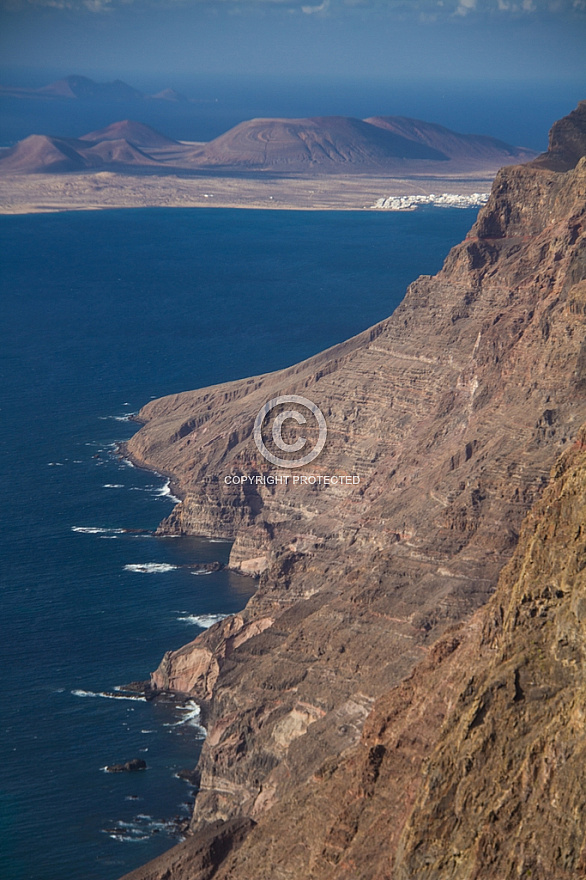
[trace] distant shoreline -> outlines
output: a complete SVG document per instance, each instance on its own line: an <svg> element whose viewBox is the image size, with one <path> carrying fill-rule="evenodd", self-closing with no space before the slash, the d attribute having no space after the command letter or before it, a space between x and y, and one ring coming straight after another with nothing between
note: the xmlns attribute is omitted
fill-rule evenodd
<svg viewBox="0 0 586 880"><path fill-rule="evenodd" d="M258 178L241 175L223 176L198 176L175 174L147 175L108 171L90 172L84 171L64 174L13 174L0 176L0 215L15 215L85 210L99 210L150 207L196 208L205 207L250 209L332 211L377 210L375 203L382 198L447 193L463 196L490 191L494 175L467 174L447 176L398 178L355 174Z"/></svg>

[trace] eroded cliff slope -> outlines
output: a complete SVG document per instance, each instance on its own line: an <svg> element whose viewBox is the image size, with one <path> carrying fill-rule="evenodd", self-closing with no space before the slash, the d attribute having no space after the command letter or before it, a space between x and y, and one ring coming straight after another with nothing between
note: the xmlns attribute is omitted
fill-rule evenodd
<svg viewBox="0 0 586 880"><path fill-rule="evenodd" d="M216 625L189 645L166 656L152 679L155 687L189 692L203 702L209 732L200 763L201 781L192 830L240 815L267 822L265 812L299 793L306 782L329 772L343 752L361 742L365 721L376 699L395 689L417 663L434 663L445 647L431 646L453 623L465 619L491 596L501 569L513 552L524 515L541 493L556 457L572 444L586 415L586 262L585 249L586 159L571 163L566 156L586 153L586 103L552 130L552 150L563 153L568 169L548 160L499 172L490 199L464 243L452 250L438 276L419 278L392 317L357 337L286 371L156 400L140 411L146 424L128 445L134 459L171 475L183 500L162 527L163 531L235 538L232 565L260 574L258 591L243 613ZM225 485L225 475L270 472L251 439L255 417L266 401L283 394L302 395L321 407L328 425L328 441L320 457L297 473L360 475L360 485ZM332 849L344 851L344 827L355 828L353 814L333 832ZM282 868L266 877L309 877L307 870ZM378 778L381 765L375 745L371 776ZM563 137L570 130L571 146L564 152ZM243 871L238 876L259 878L266 875ZM425 724L410 734L425 737Z"/></svg>
<svg viewBox="0 0 586 880"><path fill-rule="evenodd" d="M526 518L515 556L502 572L494 597L468 621L440 639L406 682L379 698L367 720L360 743L341 758L327 761L307 784L299 787L260 819L241 847L220 867L215 880L313 880L517 880L575 880L586 875L586 741L584 735L586 698L586 425L571 449L558 461L551 484Z"/></svg>

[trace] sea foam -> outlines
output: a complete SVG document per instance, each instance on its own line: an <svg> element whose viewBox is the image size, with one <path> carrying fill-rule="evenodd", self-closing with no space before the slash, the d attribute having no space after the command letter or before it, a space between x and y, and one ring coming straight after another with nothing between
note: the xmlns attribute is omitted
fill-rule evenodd
<svg viewBox="0 0 586 880"><path fill-rule="evenodd" d="M204 629L211 627L214 624L224 619L229 615L225 614L193 615L185 614L187 615L178 617L177 620L198 626Z"/></svg>
<svg viewBox="0 0 586 880"><path fill-rule="evenodd" d="M102 535L111 534L124 534L126 529L118 528L92 527L72 526L71 528L73 532L84 534Z"/></svg>
<svg viewBox="0 0 586 880"><path fill-rule="evenodd" d="M179 566L162 563L143 563L141 564L128 564L124 566L124 570L133 572L144 573L163 573L171 571L178 570Z"/></svg>
<svg viewBox="0 0 586 880"><path fill-rule="evenodd" d="M187 726L194 728L199 738L205 738L206 734L205 728L200 724L201 712L199 705L194 701L190 700L183 707L177 707L184 715L179 721L167 723L162 726L171 728Z"/></svg>
<svg viewBox="0 0 586 880"><path fill-rule="evenodd" d="M173 495L170 490L170 480L167 480L163 487L156 489L153 494L159 497L165 497L174 502L175 503L179 503L180 499Z"/></svg>
<svg viewBox="0 0 586 880"><path fill-rule="evenodd" d="M81 689L73 689L70 694L78 697L87 698L102 698L120 700L140 701L144 703L145 699L143 696L124 694L125 693L98 692L88 691Z"/></svg>

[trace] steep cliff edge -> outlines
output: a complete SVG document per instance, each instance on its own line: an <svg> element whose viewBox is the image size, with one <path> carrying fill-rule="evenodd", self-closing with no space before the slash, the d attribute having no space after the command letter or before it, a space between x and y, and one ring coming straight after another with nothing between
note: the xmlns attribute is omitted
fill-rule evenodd
<svg viewBox="0 0 586 880"><path fill-rule="evenodd" d="M235 538L231 565L260 574L259 589L243 613L220 623L181 650L167 655L152 679L156 687L188 691L204 703L208 735L200 763L202 779L192 830L240 815L264 822L267 809L292 796L359 740L375 700L396 687L423 658L435 658L433 643L452 623L466 618L490 597L502 567L514 549L522 519L543 488L554 460L572 443L586 415L586 263L585 249L586 159L563 171L547 167L547 160L499 172L489 202L465 241L451 251L440 274L415 281L392 317L359 336L286 371L153 401L140 414L146 424L127 446L135 460L172 475L183 499L161 530ZM297 474L359 474L361 485L225 485L225 475L268 473L252 439L254 419L265 402L281 394L303 395L318 405L326 417L329 439L321 455ZM552 150L563 151L563 131L571 131L571 151L586 154L586 103L552 131ZM273 877L310 877L284 869Z"/></svg>

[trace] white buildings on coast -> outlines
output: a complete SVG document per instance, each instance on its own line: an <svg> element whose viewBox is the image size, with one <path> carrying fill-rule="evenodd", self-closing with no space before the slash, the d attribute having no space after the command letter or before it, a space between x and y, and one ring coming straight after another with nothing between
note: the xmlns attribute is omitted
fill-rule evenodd
<svg viewBox="0 0 586 880"><path fill-rule="evenodd" d="M464 195L449 193L444 193L437 195L432 193L428 195L413 195L382 197L376 200L375 204L370 206L370 210L411 211L423 206L454 208L463 208L480 207L488 201L489 193L473 193L469 195Z"/></svg>

